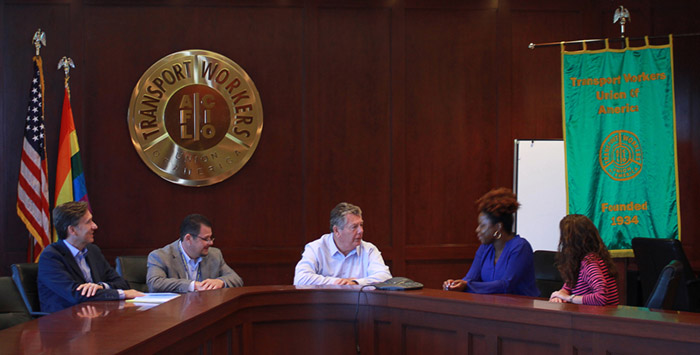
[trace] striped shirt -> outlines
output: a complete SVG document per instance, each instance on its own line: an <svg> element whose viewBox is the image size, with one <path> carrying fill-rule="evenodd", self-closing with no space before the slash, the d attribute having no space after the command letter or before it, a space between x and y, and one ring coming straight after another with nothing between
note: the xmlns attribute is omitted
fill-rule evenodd
<svg viewBox="0 0 700 355"><path fill-rule="evenodd" d="M570 294L582 296L582 303L585 305L619 305L619 298L616 280L610 273L604 261L594 253L590 253L582 259L579 273L577 283L573 288L566 282L563 288Z"/></svg>

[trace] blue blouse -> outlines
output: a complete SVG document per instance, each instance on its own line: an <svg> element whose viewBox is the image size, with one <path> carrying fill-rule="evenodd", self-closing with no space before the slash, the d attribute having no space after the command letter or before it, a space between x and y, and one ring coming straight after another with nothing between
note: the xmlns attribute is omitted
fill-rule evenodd
<svg viewBox="0 0 700 355"><path fill-rule="evenodd" d="M468 282L465 291L474 293L489 294L517 294L538 297L539 291L535 282L534 260L532 247L526 240L517 235L506 243L497 263L494 266L495 250L493 244L480 246L469 271L463 279Z"/></svg>

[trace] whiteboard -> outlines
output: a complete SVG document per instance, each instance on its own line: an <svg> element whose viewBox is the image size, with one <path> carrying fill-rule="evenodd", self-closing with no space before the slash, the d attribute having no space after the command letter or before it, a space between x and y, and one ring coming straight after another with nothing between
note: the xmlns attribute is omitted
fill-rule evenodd
<svg viewBox="0 0 700 355"><path fill-rule="evenodd" d="M514 190L522 207L516 212L515 232L530 242L533 250L547 250L554 251L558 250L559 232L559 222L566 214L566 187L565 164L565 152L563 140L547 140L515 139L514 168Z"/></svg>

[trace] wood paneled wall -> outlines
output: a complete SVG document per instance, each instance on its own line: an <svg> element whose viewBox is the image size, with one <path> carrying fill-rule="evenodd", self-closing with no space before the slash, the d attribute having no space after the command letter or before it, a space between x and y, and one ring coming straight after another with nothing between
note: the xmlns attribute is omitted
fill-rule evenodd
<svg viewBox="0 0 700 355"><path fill-rule="evenodd" d="M620 4L599 0L504 0L500 1L408 0L384 1L331 0L245 1L6 1L0 7L2 50L0 57L2 92L0 96L1 132L0 274L9 274L9 264L25 260L27 232L14 211L23 121L31 75L32 35L39 26L46 31L49 45L41 51L45 63L47 139L50 172L55 170L62 94L63 73L54 69L61 56L71 56L78 66L71 74L72 102L90 199L99 230L95 240L111 262L116 255L145 254L176 239L181 218L196 211L213 220L217 245L248 285L289 284L304 244L327 232L329 211L341 200L363 207L367 239L378 245L396 275L405 275L437 288L445 278L463 276L478 246L474 200L494 186L512 186L513 138L561 138L560 51L555 47L528 50L527 43L619 36L619 26L612 24L613 10ZM196 48L217 51L241 65L253 79L261 95L265 115L262 139L254 155L243 169L223 183L201 188L182 187L159 178L144 165L131 144L126 119L131 91L143 72L158 59L177 51ZM700 189L693 182L700 179L700 73L695 63L700 53L700 36L676 39L674 55L683 244L692 261L700 262L697 212L700 208ZM645 0L628 4L633 18L627 29L630 36L700 32L697 1Z"/></svg>

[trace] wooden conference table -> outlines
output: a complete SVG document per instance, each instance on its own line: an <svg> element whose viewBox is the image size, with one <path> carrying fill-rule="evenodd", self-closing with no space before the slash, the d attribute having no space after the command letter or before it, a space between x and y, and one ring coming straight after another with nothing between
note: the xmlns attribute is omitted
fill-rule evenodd
<svg viewBox="0 0 700 355"><path fill-rule="evenodd" d="M516 296L467 294L428 289L407 292L364 290L359 294L357 286L320 287L254 286L185 294L171 301L148 309L126 302L89 302L0 331L0 353L23 354L51 353L90 354L100 353L311 354L356 354L355 325L356 306L359 295L358 330L359 345L363 354L589 354L619 353L652 354L666 353L683 354L700 354L700 314L649 310L635 307L599 307L549 303L545 300Z"/></svg>

